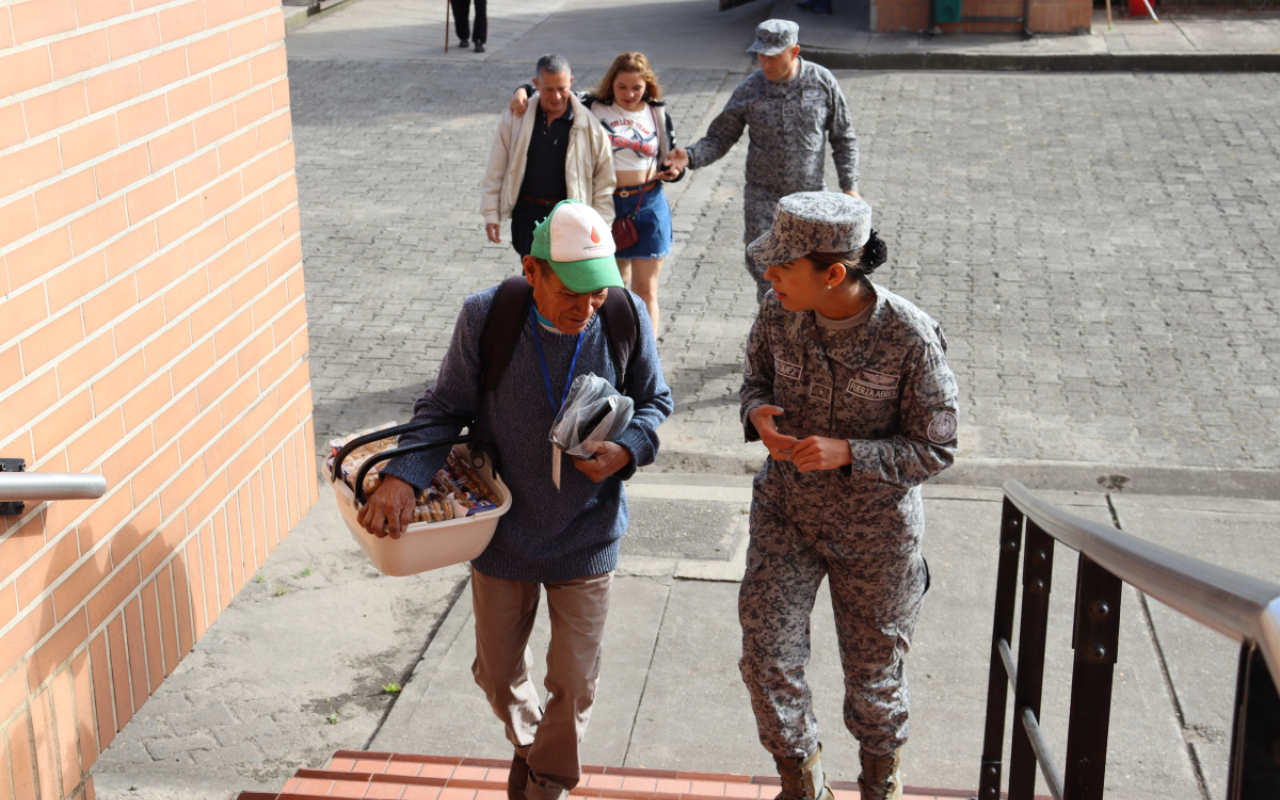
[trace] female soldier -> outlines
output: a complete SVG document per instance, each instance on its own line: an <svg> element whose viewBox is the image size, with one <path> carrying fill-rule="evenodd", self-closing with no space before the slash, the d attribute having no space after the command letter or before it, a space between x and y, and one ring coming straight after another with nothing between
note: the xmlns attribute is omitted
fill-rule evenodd
<svg viewBox="0 0 1280 800"><path fill-rule="evenodd" d="M899 750L906 741L909 698L903 665L929 579L920 548L924 524L920 484L952 463L956 445L957 386L945 359L945 341L936 322L908 301L871 283L867 276L885 260L885 245L871 230L871 209L864 201L839 193L805 192L782 198L770 231L747 247L749 256L768 266L765 277L773 287L762 303L748 340L741 408L747 441L762 440L770 455L754 481L748 561L738 600L744 645L739 667L751 696L761 742L777 761L785 800L831 800L821 765L817 726L804 673L810 654L809 619L822 578L828 576L845 682L844 722L860 744L862 800L901 797Z"/></svg>

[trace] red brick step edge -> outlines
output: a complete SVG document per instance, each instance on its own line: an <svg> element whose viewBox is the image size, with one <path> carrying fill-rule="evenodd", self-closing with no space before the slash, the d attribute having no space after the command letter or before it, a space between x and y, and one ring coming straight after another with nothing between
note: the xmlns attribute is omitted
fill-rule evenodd
<svg viewBox="0 0 1280 800"><path fill-rule="evenodd" d="M324 769L299 769L280 792L245 791L236 796L238 800L320 800L377 798L387 800L506 800L506 783L510 762L505 760L402 754L343 750L335 753ZM602 798L606 800L705 800L735 798L746 800L771 800L781 782L775 777L620 767L584 766L583 780L570 794L575 798ZM976 791L907 786L902 800L935 800L976 797ZM856 782L831 781L836 800L860 800Z"/></svg>

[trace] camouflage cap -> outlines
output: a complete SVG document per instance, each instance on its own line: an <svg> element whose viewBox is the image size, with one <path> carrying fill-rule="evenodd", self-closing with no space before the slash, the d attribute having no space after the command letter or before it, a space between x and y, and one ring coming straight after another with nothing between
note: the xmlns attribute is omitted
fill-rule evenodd
<svg viewBox="0 0 1280 800"><path fill-rule="evenodd" d="M872 214L870 206L863 200L838 192L800 192L783 197L778 203L771 229L747 246L747 255L759 264L766 265L783 264L813 252L841 254L855 252L868 241L871 229Z"/></svg>
<svg viewBox="0 0 1280 800"><path fill-rule="evenodd" d="M758 24L756 31L756 40L746 51L760 53L769 56L777 55L786 49L797 44L799 27L797 23L787 20L771 19Z"/></svg>

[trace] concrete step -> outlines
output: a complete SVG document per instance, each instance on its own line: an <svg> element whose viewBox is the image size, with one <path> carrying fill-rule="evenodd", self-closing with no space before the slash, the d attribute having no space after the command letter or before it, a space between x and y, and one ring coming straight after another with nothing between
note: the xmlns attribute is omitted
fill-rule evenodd
<svg viewBox="0 0 1280 800"><path fill-rule="evenodd" d="M324 798L393 798L399 800L505 800L507 778L510 764L508 760L402 754L343 750L335 753L324 769L299 769L279 793L252 791L241 792L236 800L320 800ZM780 785L778 777L584 765L583 782L570 793L574 797L601 798L608 800L710 800L714 798L772 798ZM974 791L907 786L902 800L936 800L974 797ZM836 800L860 800L860 794L854 781L831 781Z"/></svg>

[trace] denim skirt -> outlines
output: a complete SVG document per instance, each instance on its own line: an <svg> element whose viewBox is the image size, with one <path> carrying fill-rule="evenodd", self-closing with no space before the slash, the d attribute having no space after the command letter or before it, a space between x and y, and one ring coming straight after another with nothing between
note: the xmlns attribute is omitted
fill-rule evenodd
<svg viewBox="0 0 1280 800"><path fill-rule="evenodd" d="M617 259L653 259L665 257L670 253L673 240L671 211L667 199L660 185L644 192L642 198L638 193L624 198L614 194L615 218L634 215L633 221L639 237L636 243L615 253Z"/></svg>

